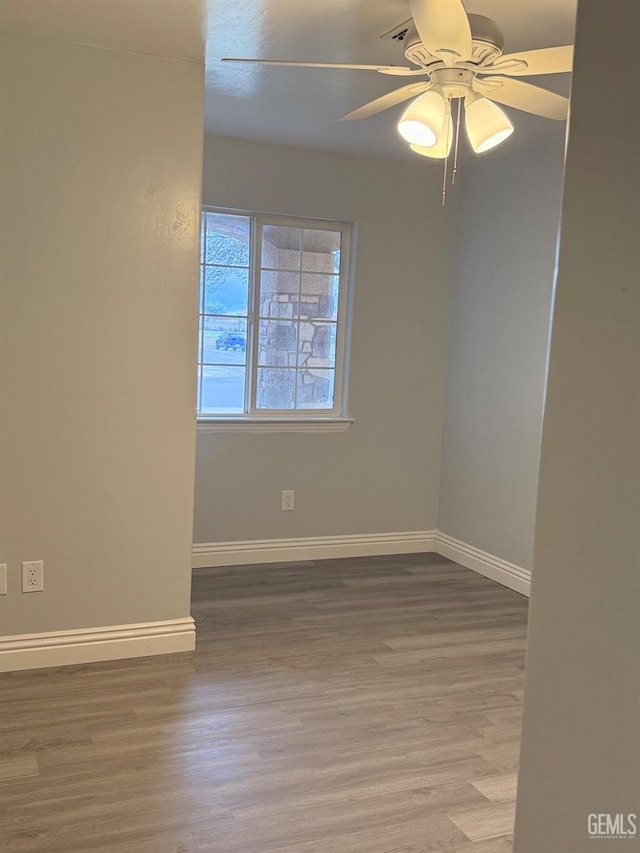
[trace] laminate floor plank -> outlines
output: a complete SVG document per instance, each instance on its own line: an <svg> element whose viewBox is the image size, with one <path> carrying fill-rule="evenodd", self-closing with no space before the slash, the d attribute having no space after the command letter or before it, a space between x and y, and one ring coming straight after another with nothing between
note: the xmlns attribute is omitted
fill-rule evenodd
<svg viewBox="0 0 640 853"><path fill-rule="evenodd" d="M26 751L22 755L18 756L0 757L0 781L13 780L26 777L38 776L40 772L36 759Z"/></svg>
<svg viewBox="0 0 640 853"><path fill-rule="evenodd" d="M198 647L195 653L0 675L0 850L37 853L345 853L510 853L521 715L527 599L441 557L419 554L208 569L194 571L193 601Z"/></svg>
<svg viewBox="0 0 640 853"><path fill-rule="evenodd" d="M457 813L449 815L454 824L459 827L470 840L475 841L492 838L512 832L515 818L515 805L511 803L503 803Z"/></svg>
<svg viewBox="0 0 640 853"><path fill-rule="evenodd" d="M492 802L514 802L516 797L517 787L517 774L513 773L496 776L493 776L471 781L474 787L475 787Z"/></svg>

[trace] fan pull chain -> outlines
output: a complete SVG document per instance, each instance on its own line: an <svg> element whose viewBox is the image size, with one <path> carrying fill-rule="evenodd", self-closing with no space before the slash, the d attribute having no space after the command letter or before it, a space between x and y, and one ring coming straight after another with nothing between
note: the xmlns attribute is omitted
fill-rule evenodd
<svg viewBox="0 0 640 853"><path fill-rule="evenodd" d="M450 123L451 122L447 121L447 153L444 160L444 173L443 177L442 200L442 207L446 206L446 198L447 178L448 172L449 150L450 144L449 146ZM450 102L447 103L450 109Z"/></svg>
<svg viewBox="0 0 640 853"><path fill-rule="evenodd" d="M452 185L455 185L456 179L458 159L458 155L460 132L461 106L462 93L457 101L457 114L455 136L455 141L454 160L452 176Z"/></svg>
<svg viewBox="0 0 640 853"><path fill-rule="evenodd" d="M447 184L448 162L448 154L444 160L444 173L443 177L442 198L442 207L445 207L446 203L446 190Z"/></svg>

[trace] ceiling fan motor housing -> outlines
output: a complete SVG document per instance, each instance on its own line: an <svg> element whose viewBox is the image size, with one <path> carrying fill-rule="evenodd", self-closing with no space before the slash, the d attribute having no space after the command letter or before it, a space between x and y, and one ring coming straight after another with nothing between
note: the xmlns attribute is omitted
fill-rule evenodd
<svg viewBox="0 0 640 853"><path fill-rule="evenodd" d="M463 68L438 68L431 72L431 81L442 90L447 97L451 99L465 97L466 94L471 91L475 74L471 71Z"/></svg>
<svg viewBox="0 0 640 853"><path fill-rule="evenodd" d="M468 14L472 34L473 48L473 53L471 61L475 64L487 64L494 61L502 54L504 46L504 36L496 22L487 17L474 14ZM409 26L403 41L405 48L405 58L416 65L425 67L436 62L440 62L441 58L432 55L424 46L413 23Z"/></svg>

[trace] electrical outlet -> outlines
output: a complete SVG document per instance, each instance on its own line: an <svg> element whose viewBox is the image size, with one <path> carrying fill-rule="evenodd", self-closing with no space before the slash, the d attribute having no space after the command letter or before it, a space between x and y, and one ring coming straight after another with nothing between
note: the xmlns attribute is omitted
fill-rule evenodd
<svg viewBox="0 0 640 853"><path fill-rule="evenodd" d="M0 564L0 595L7 595L7 564Z"/></svg>
<svg viewBox="0 0 640 853"><path fill-rule="evenodd" d="M293 511L295 508L295 490L282 490L282 511Z"/></svg>
<svg viewBox="0 0 640 853"><path fill-rule="evenodd" d="M43 591L44 587L44 566L43 561L32 561L28 562L22 562L22 592L27 593Z"/></svg>

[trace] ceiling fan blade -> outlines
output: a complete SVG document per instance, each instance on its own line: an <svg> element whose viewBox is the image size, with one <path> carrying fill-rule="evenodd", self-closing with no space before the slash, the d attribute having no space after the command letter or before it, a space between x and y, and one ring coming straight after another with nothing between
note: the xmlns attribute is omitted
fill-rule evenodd
<svg viewBox="0 0 640 853"><path fill-rule="evenodd" d="M341 117L340 121L349 121L368 117L378 113L409 99L417 96L427 91L433 85L428 82L410 84L395 90L372 101Z"/></svg>
<svg viewBox="0 0 640 853"><path fill-rule="evenodd" d="M573 55L574 49L572 45L535 50L502 56L494 63L477 69L477 74L487 74L498 73L510 76L528 76L571 72L573 63Z"/></svg>
<svg viewBox="0 0 640 853"><path fill-rule="evenodd" d="M473 85L474 89L491 100L530 113L557 120L565 120L568 114L569 100L557 94L525 82L500 76L481 79L476 78Z"/></svg>
<svg viewBox="0 0 640 853"><path fill-rule="evenodd" d="M456 61L467 61L472 56L472 36L468 17L461 0L410 0L411 14L421 40L426 48L432 55L440 57L447 65L451 65Z"/></svg>
<svg viewBox="0 0 640 853"><path fill-rule="evenodd" d="M423 76L428 73L425 69L416 69L404 66L371 65L332 63L320 63L242 58L221 58L222 62L248 63L272 66L302 67L359 70L364 70L375 71L382 74L394 76Z"/></svg>

